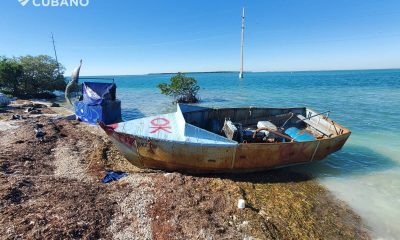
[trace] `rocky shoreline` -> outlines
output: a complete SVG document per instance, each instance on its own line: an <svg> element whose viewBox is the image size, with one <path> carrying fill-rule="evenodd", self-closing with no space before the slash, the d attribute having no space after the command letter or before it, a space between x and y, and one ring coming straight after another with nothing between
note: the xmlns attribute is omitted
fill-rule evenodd
<svg viewBox="0 0 400 240"><path fill-rule="evenodd" d="M35 106L41 111L34 114L25 112L30 102L18 101L0 112L0 239L46 239L50 238L77 239L276 239L370 239L369 231L360 218L343 202L336 199L323 187L310 177L284 169L254 174L232 175L191 175L139 169L128 163L117 151L107 137L97 127L64 118L67 112L64 108L45 106ZM108 169L128 172L129 176L108 184L100 183ZM241 198L245 199L247 204L244 210L237 209L237 201ZM45 137L39 139L34 129L40 125ZM13 120L13 115L21 117Z"/></svg>

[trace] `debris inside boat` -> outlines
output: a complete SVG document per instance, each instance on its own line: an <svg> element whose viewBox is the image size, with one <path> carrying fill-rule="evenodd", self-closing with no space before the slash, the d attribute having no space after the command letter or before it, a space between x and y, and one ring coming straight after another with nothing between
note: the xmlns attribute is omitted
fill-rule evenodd
<svg viewBox="0 0 400 240"><path fill-rule="evenodd" d="M99 123L122 154L134 165L141 168L145 168L196 173L217 172L250 172L261 171L284 166L320 160L341 149L351 134L350 130L328 118L329 112L319 113L305 107L283 108L210 108L178 104L176 112L137 119L110 125Z"/></svg>

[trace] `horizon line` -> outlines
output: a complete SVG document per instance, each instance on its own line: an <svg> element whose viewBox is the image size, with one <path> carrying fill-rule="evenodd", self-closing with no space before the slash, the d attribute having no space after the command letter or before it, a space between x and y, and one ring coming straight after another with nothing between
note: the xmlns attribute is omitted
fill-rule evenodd
<svg viewBox="0 0 400 240"><path fill-rule="evenodd" d="M181 73L188 74L197 74L218 73L237 73L241 72L237 70L233 71L228 71L222 70L220 71L185 71L171 72L167 72L136 74L116 74L94 75L83 75L80 77L94 77L99 76L97 77L103 76L101 77L114 76L138 76L159 75L164 75ZM338 69L310 70L295 70L273 71L244 71L244 75L246 73L287 73L308 72L319 72L340 71L368 71L389 70L400 70L400 67L397 67L393 68L378 68L356 69Z"/></svg>

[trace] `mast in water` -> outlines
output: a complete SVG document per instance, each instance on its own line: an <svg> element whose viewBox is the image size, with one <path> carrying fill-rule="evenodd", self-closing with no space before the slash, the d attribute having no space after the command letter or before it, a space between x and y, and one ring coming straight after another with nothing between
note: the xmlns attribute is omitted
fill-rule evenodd
<svg viewBox="0 0 400 240"><path fill-rule="evenodd" d="M243 78L243 56L244 40L244 24L245 14L245 10L243 7L242 16L242 21L241 30L242 28L241 37L241 66L239 76L239 78Z"/></svg>

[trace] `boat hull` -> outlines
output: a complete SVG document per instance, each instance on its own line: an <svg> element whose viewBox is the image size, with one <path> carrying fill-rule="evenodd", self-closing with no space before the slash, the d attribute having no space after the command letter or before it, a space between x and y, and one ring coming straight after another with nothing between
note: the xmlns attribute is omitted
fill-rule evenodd
<svg viewBox="0 0 400 240"><path fill-rule="evenodd" d="M230 145L224 146L202 144L186 143L146 138L117 132L106 126L102 126L121 153L134 165L140 168L160 169L170 171L177 171L193 173L251 172L262 171L290 165L304 163L321 160L330 154L341 149L351 134L350 131L334 137L312 141L279 143L258 143Z"/></svg>

